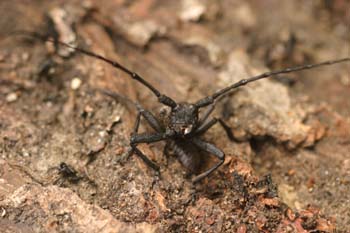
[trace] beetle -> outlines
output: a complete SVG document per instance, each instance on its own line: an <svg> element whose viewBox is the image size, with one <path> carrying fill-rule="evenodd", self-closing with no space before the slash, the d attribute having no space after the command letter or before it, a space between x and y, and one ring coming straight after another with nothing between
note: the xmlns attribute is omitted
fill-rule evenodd
<svg viewBox="0 0 350 233"><path fill-rule="evenodd" d="M194 170L193 167L194 158L192 154L188 153L185 147L189 145L195 146L199 149L215 156L219 161L207 170L194 177L191 182L197 182L208 176L223 164L225 157L224 152L213 144L202 139L201 136L216 124L221 125L229 138L233 141L233 135L228 125L220 118L209 118L214 109L216 104L221 97L232 90L258 80L271 77L277 75L300 71L328 65L350 61L350 57L335 60L331 60L315 64L310 64L293 67L275 71L266 72L256 76L241 80L222 89L193 103L181 102L180 104L168 96L162 93L138 74L128 69L119 63L93 52L67 44L63 42L51 39L35 32L20 32L20 34L37 38L43 41L48 41L74 50L88 56L101 60L126 73L134 80L140 83L152 92L160 103L170 108L170 112L164 117L167 119L157 119L153 113L145 109L138 103L134 103L138 112L132 133L130 139L130 154L135 154L139 157L150 167L159 173L160 167L148 158L137 146L142 143L153 143L166 140L175 153L182 165L190 170ZM142 116L154 131L151 133L138 133ZM209 107L200 118L199 114L199 109ZM105 92L112 96L116 96L116 94ZM161 123L166 121L166 124Z"/></svg>

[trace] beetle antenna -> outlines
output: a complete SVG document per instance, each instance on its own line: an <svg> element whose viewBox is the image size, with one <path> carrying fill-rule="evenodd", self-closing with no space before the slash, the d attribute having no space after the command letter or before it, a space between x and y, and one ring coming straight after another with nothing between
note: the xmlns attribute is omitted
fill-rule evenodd
<svg viewBox="0 0 350 233"><path fill-rule="evenodd" d="M168 106L172 107L172 108L177 106L176 102L169 97L160 93L159 91L148 82L136 73L131 71L117 62L100 55L84 49L70 45L61 41L56 40L48 38L44 35L40 34L36 32L24 31L16 31L10 34L12 35L16 35L27 36L35 38L43 41L47 41L56 44L69 48L70 48L85 55L96 58L105 62L120 70L121 70L127 74L133 79L137 81L145 86L154 93L154 94L158 99L158 101Z"/></svg>
<svg viewBox="0 0 350 233"><path fill-rule="evenodd" d="M275 75L288 73L300 71L328 65L332 65L338 63L344 62L348 62L350 61L350 57L346 57L346 58L334 60L331 60L315 64L309 64L295 67L287 68L282 70L266 72L256 76L247 79L243 79L229 86L218 91L213 94L202 99L198 101L195 105L200 108L211 104L219 97L225 94L233 89L243 86L251 82L270 77Z"/></svg>

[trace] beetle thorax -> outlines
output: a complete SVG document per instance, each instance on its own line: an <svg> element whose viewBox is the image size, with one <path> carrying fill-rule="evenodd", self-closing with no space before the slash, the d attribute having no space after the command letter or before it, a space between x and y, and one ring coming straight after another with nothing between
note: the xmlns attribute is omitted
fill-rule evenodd
<svg viewBox="0 0 350 233"><path fill-rule="evenodd" d="M170 121L169 128L175 131L175 133L179 136L184 136L189 134L196 128L198 121L198 110L194 105L186 103L180 103L174 108L172 110L170 114Z"/></svg>

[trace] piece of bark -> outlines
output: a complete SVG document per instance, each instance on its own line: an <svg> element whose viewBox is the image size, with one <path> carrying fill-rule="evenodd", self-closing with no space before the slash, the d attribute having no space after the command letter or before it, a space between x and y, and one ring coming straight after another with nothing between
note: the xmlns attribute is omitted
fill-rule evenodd
<svg viewBox="0 0 350 233"><path fill-rule="evenodd" d="M98 206L86 203L78 197L75 193L68 189L55 186L39 187L41 186L30 184L32 185L25 185L19 188L6 198L0 202L0 207L6 210L5 220L0 221L0 228L5 230L10 228L19 229L26 229L30 232L84 232L88 233L99 232L104 233L133 232L144 232L151 233L156 231L158 225L153 225L145 223L136 224L132 223L124 223L115 219L108 211L102 209ZM15 211L19 208L23 210L19 214ZM16 232L22 232L19 230Z"/></svg>
<svg viewBox="0 0 350 233"><path fill-rule="evenodd" d="M234 116L229 120L234 129L233 133L239 138L261 137L265 136L274 138L277 142L284 143L290 148L294 148L305 143L306 147L312 145L323 135L317 136L319 131L316 129L323 126L314 124L315 130L312 126L304 124L304 119L306 118L307 112L299 106L293 104L286 86L268 79L260 80L238 89L236 91L231 98L230 103L233 109L232 111ZM229 57L226 70L222 71L219 76L221 82L220 86L225 87L242 79L263 73L260 69L254 70L251 65L247 55L243 52L238 50L231 53Z"/></svg>

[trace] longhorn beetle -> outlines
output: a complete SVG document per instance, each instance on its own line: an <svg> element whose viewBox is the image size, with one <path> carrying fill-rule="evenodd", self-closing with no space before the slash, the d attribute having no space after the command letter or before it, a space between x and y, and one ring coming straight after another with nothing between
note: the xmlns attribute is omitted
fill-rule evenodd
<svg viewBox="0 0 350 233"><path fill-rule="evenodd" d="M123 66L117 62L87 50L64 43L33 32L20 32L19 34L25 35L37 38L43 41L47 41L70 48L85 55L101 60L124 72L150 90L156 97L160 103L170 107L171 111L166 117L167 124L163 125L160 120L155 117L151 112L143 108L140 104L136 103L136 107L138 112L130 140L131 153L135 153L138 156L150 167L159 173L160 168L141 151L136 146L141 143L154 143L164 140L168 141L175 153L178 159L184 166L190 170L193 165L193 156L185 150L184 145L193 145L199 149L217 157L219 161L212 167L193 178L192 182L198 182L212 173L224 162L225 156L224 152L211 143L205 141L200 137L213 126L218 123L222 126L229 138L233 141L233 136L229 127L219 118L210 118L210 115L213 111L218 99L227 93L234 89L255 81L276 75L294 72L344 62L350 62L350 56L342 59L326 61L321 63L304 65L295 67L288 68L276 71L266 72L256 76L241 80L212 94L201 99L194 103L190 103L184 102L178 103L166 95L162 93L151 84L139 75ZM151 133L138 133L141 117L143 117L155 132ZM209 107L200 118L199 116L199 109Z"/></svg>

